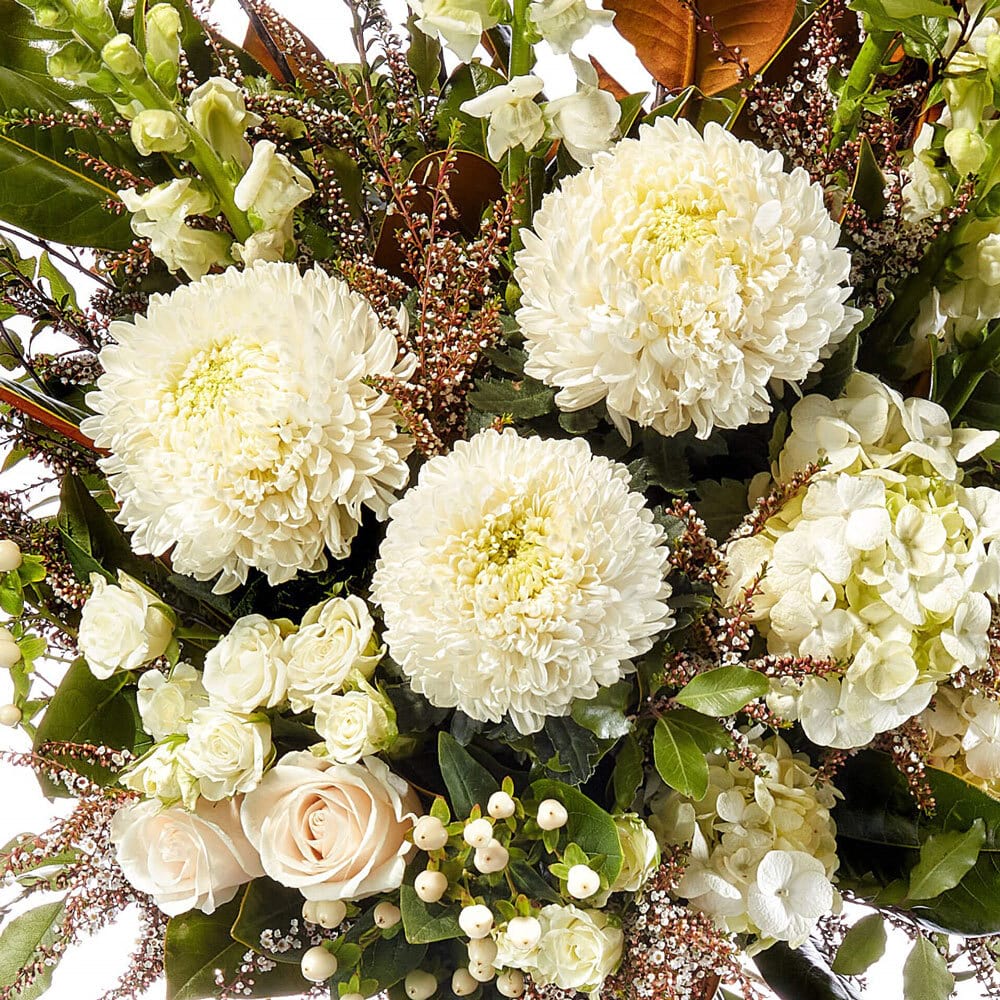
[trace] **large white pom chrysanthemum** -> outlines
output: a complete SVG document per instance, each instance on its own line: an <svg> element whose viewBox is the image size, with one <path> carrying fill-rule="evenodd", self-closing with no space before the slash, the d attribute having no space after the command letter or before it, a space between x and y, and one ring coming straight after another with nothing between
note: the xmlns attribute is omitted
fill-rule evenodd
<svg viewBox="0 0 1000 1000"><path fill-rule="evenodd" d="M98 445L112 453L100 462L122 507L118 519L132 533L135 551L160 555L172 547L173 568L203 581L222 573L214 589L223 594L245 581L250 566L265 572L271 585L326 567L326 548L337 558L346 557L366 506L383 519L395 494L406 482L411 439L397 431L391 399L362 380L373 375L405 377L408 366L397 363L397 343L366 301L343 283L316 269L302 276L293 264L261 264L242 272L232 269L152 300L146 316L111 326L117 344L101 351L105 372L87 401L97 415L82 424Z"/></svg>
<svg viewBox="0 0 1000 1000"><path fill-rule="evenodd" d="M672 623L666 599L671 591L663 579L668 553L663 534L639 494L629 491L629 474L623 466L592 454L585 441L530 438L489 430L458 444L450 455L433 458L422 468L417 485L392 507L389 528L381 549L371 592L383 610L390 653L410 679L413 688L439 707L457 707L474 719L498 722L506 713L524 734L540 729L546 716L566 715L574 699L595 697L600 687L616 683L629 668L629 659L650 649L652 637Z"/></svg>
<svg viewBox="0 0 1000 1000"><path fill-rule="evenodd" d="M767 389L771 380L800 381L847 335L862 314L846 305L850 254L837 246L840 230L824 208L822 191L801 168L785 174L779 152L766 152L710 123L703 137L687 122L661 118L572 178L545 198L517 258L516 279L524 296L517 317L528 343L528 374L560 388L555 401L564 410L578 410L605 399L609 415L627 436L629 419L669 436L694 425L702 438L715 427L730 428L766 420L771 409Z"/></svg>

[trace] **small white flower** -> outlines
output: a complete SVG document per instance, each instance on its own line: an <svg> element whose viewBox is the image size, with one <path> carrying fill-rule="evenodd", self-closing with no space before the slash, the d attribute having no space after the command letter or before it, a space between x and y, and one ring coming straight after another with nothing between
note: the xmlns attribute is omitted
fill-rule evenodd
<svg viewBox="0 0 1000 1000"><path fill-rule="evenodd" d="M606 912L592 909L583 910L571 905L562 906L553 904L543 907L537 915L542 929L534 966L530 971L534 981L541 984L554 985L563 990L593 993L598 992L605 979L619 966L624 940L623 933Z"/></svg>
<svg viewBox="0 0 1000 1000"><path fill-rule="evenodd" d="M384 698L373 688L366 686L365 690L354 690L341 694L324 694L315 700L316 732L325 740L325 749L330 758L340 763L355 763L363 757L386 749L396 733Z"/></svg>
<svg viewBox="0 0 1000 1000"><path fill-rule="evenodd" d="M208 696L201 681L201 674L190 663L180 662L171 670L169 678L156 670L150 670L140 676L137 687L137 703L144 730L157 740L161 740L170 735L184 734L195 710L208 704Z"/></svg>
<svg viewBox="0 0 1000 1000"><path fill-rule="evenodd" d="M989 654L989 641L988 632L993 614L993 609L988 599L982 594L966 594L961 600L955 610L951 628L942 631L940 638L945 648L955 659L956 663L963 666L971 666L985 663Z"/></svg>
<svg viewBox="0 0 1000 1000"><path fill-rule="evenodd" d="M520 145L529 151L542 140L545 132L545 121L541 107L533 100L544 88L543 80L533 75L513 77L507 84L496 87L477 97L466 101L460 106L462 111L473 117L489 119L487 135L487 150L492 160L499 162L507 151Z"/></svg>
<svg viewBox="0 0 1000 1000"><path fill-rule="evenodd" d="M758 866L755 881L748 891L748 912L763 937L786 941L794 948L798 948L809 936L820 918L833 912L834 890L820 861L801 851L774 850L767 853Z"/></svg>
<svg viewBox="0 0 1000 1000"><path fill-rule="evenodd" d="M246 212L256 230L276 234L287 242L292 239L294 209L314 193L314 186L309 178L278 150L273 142L264 139L254 146L251 164L234 191L234 200L238 208Z"/></svg>
<svg viewBox="0 0 1000 1000"><path fill-rule="evenodd" d="M270 725L266 720L249 718L226 711L213 708L200 708L195 711L188 732L188 740L177 752L184 768L197 782L200 795L211 801L220 801L251 791L259 785L267 762L272 755Z"/></svg>
<svg viewBox="0 0 1000 1000"><path fill-rule="evenodd" d="M622 849L622 866L610 891L635 893L639 891L659 864L660 850L654 833L637 814L625 814L614 818Z"/></svg>
<svg viewBox="0 0 1000 1000"><path fill-rule="evenodd" d="M213 77L193 90L188 100L187 118L205 140L223 160L234 162L245 168L251 162L252 150L245 138L246 130L259 124L264 120L259 116L246 110L244 90L232 81L221 77Z"/></svg>
<svg viewBox="0 0 1000 1000"><path fill-rule="evenodd" d="M557 54L567 53L576 42L584 38L594 27L610 25L614 17L614 13L601 9L599 1L596 8L590 8L585 0L537 0L529 5L529 16L538 32Z"/></svg>
<svg viewBox="0 0 1000 1000"><path fill-rule="evenodd" d="M247 715L262 707L275 707L285 700L287 684L287 664L284 643L280 627L262 616L254 614L238 619L231 629L206 656L203 683L209 694L211 705Z"/></svg>
<svg viewBox="0 0 1000 1000"><path fill-rule="evenodd" d="M569 154L581 165L590 166L596 153L610 148L621 118L621 107L612 95L598 87L597 71L590 62L571 57L576 68L579 82L577 90L574 94L548 102L542 109L552 137L561 139Z"/></svg>
<svg viewBox="0 0 1000 1000"><path fill-rule="evenodd" d="M471 59L483 33L499 23L499 5L492 0L407 0L408 5L417 17L415 23L420 30L429 35L438 35L462 62L468 63Z"/></svg>
<svg viewBox="0 0 1000 1000"><path fill-rule="evenodd" d="M82 610L77 645L95 677L105 679L120 670L135 670L162 655L167 649L173 637L174 621L171 614L154 593L120 570L117 585L109 584L101 574L91 574L92 591Z"/></svg>

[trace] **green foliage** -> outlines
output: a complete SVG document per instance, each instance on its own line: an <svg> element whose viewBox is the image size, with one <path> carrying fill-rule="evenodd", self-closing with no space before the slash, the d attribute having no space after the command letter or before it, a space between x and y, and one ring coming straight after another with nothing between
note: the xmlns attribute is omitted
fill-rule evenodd
<svg viewBox="0 0 1000 1000"><path fill-rule="evenodd" d="M751 701L763 697L769 690L768 678L760 673L741 666L734 665L716 668L696 676L677 694L676 701L705 715L726 716L736 713Z"/></svg>
<svg viewBox="0 0 1000 1000"><path fill-rule="evenodd" d="M477 804L484 810L491 794L498 790L499 784L480 763L448 733L441 731L438 735L438 756L441 773L449 794L451 806L457 818L466 818Z"/></svg>
<svg viewBox="0 0 1000 1000"><path fill-rule="evenodd" d="M436 116L439 138L443 142L448 142L456 123L461 126L458 147L486 157L486 133L488 122L484 119L473 118L460 110L460 104L504 84L504 79L500 74L478 62L460 65L448 80L442 90Z"/></svg>
<svg viewBox="0 0 1000 1000"><path fill-rule="evenodd" d="M630 735L621 742L612 778L612 789L614 796L614 812L625 812L630 810L644 777L644 756L641 748L635 738Z"/></svg>
<svg viewBox="0 0 1000 1000"><path fill-rule="evenodd" d="M614 685L602 688L594 698L587 700L579 699L573 703L571 710L572 719L600 739L604 740L620 738L630 731L631 725L625 715L632 693L632 684L628 682L620 682Z"/></svg>
<svg viewBox="0 0 1000 1000"><path fill-rule="evenodd" d="M64 904L62 899L40 905L17 916L7 922L0 937L0 990L11 987L21 969L33 961L39 948L52 944L58 937L59 926L64 912ZM9 994L11 1000L36 1000L48 990L51 983L54 966L46 966L41 975L28 987Z"/></svg>
<svg viewBox="0 0 1000 1000"><path fill-rule="evenodd" d="M709 778L709 770L705 756L692 735L671 721L671 713L667 713L656 722L653 739L653 756L657 771L664 782L684 795L696 800L703 798L707 790Z"/></svg>
<svg viewBox="0 0 1000 1000"><path fill-rule="evenodd" d="M250 882L243 894L238 913L231 927L230 934L234 940L256 951L261 951L261 932L268 929L287 928L293 919L301 921L303 897L300 892L282 886L265 877ZM306 947L275 954L267 953L272 960L298 965Z"/></svg>
<svg viewBox="0 0 1000 1000"><path fill-rule="evenodd" d="M437 91L438 75L442 67L442 48L437 38L423 32L415 26L415 17L411 15L407 22L407 32L409 36L409 45L407 49L407 62L415 77L422 93L428 94Z"/></svg>
<svg viewBox="0 0 1000 1000"><path fill-rule="evenodd" d="M834 973L812 943L807 941L801 948L793 949L783 942L778 942L766 950L754 956L753 960L764 979L781 1000L860 1000L860 996L846 981Z"/></svg>
<svg viewBox="0 0 1000 1000"><path fill-rule="evenodd" d="M832 965L832 972L842 975L856 976L862 974L883 956L887 941L884 919L880 913L872 913L861 919L850 928L838 950Z"/></svg>
<svg viewBox="0 0 1000 1000"><path fill-rule="evenodd" d="M709 753L725 749L732 745L732 737L728 730L716 720L691 709L682 708L671 712L667 715L674 729L683 731L689 734L702 752Z"/></svg>
<svg viewBox="0 0 1000 1000"><path fill-rule="evenodd" d="M508 415L514 418L525 420L543 416L555 409L554 390L527 375L517 380L500 379L487 377L476 381L476 389L468 395L469 403L480 412L502 416Z"/></svg>
<svg viewBox="0 0 1000 1000"><path fill-rule="evenodd" d="M933 943L926 937L922 935L916 941L903 966L903 990L904 1000L947 1000L955 989L955 978L948 969L946 962Z"/></svg>
<svg viewBox="0 0 1000 1000"><path fill-rule="evenodd" d="M425 903L418 896L412 885L405 884L400 887L400 907L406 940L411 944L417 945L452 939L463 935L458 922L459 904L447 906L435 903Z"/></svg>
<svg viewBox="0 0 1000 1000"><path fill-rule="evenodd" d="M919 859L910 874L908 897L912 900L924 900L933 898L958 885L962 879L974 866L985 843L985 826L982 819L977 819L966 832L955 831L933 834L921 845Z"/></svg>
<svg viewBox="0 0 1000 1000"><path fill-rule="evenodd" d="M723 540L743 519L749 512L746 483L726 478L718 482L707 480L700 481L695 485L699 499L695 504L699 515L704 521L709 534L717 540Z"/></svg>

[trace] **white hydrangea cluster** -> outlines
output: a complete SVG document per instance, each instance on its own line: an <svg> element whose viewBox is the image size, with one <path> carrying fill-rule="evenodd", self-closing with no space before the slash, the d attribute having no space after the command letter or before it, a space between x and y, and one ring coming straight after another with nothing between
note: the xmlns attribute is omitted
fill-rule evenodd
<svg viewBox="0 0 1000 1000"><path fill-rule="evenodd" d="M772 410L768 390L773 381L799 382L835 349L861 317L858 311L846 305L849 252L838 246L839 228L826 211L822 189L801 168L786 174L780 154L765 151L711 123L701 136L690 123L663 117L640 129L639 139L627 139L545 197L517 257L515 277L523 295L517 317L526 339L528 374L558 388L557 405L572 412L605 400L609 415L627 436L630 420L672 436L693 425L704 439L714 430L765 421Z"/></svg>
<svg viewBox="0 0 1000 1000"><path fill-rule="evenodd" d="M930 401L902 398L869 376L855 375L841 400L807 396L792 410L792 433L777 462L779 479L809 463L825 463L821 472L769 519L758 534L731 542L727 553L730 573L726 598L733 602L759 576L751 613L773 654L832 659L845 666L843 671L776 686L770 706L784 717L799 720L809 738L820 745L842 748L862 746L926 708L938 683L960 668L985 666L993 604L1000 592L1000 492L988 487L965 488L957 463L992 443L998 434L951 428L946 412Z"/></svg>
<svg viewBox="0 0 1000 1000"><path fill-rule="evenodd" d="M673 791L657 791L650 803L650 823L663 845L691 845L691 857L677 891L696 908L710 915L727 931L757 935L757 951L780 939L796 948L804 942L820 918L834 911L840 899L831 881L837 869L836 828L831 813L838 794L830 784L820 784L806 756L793 753L786 742L778 735L766 740L751 739L762 769L759 775L719 753L707 755L710 776L707 795L695 802Z"/></svg>
<svg viewBox="0 0 1000 1000"><path fill-rule="evenodd" d="M927 732L930 742L928 761L934 767L949 772L974 785L996 798L1000 798L1000 700L977 693L942 684L936 693L933 704L920 715L919 722Z"/></svg>

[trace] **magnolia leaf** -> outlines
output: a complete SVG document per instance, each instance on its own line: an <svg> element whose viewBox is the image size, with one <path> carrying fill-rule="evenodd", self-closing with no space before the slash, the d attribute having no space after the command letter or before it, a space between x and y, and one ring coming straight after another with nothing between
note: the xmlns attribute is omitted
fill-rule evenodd
<svg viewBox="0 0 1000 1000"><path fill-rule="evenodd" d="M38 957L38 949L52 944L57 937L59 925L64 909L64 901L58 900L44 904L19 915L7 923L0 937L0 989L9 989L22 969L27 966ZM45 994L50 986L54 967L46 965L40 974L30 985L9 994L11 1000L35 1000Z"/></svg>
<svg viewBox="0 0 1000 1000"><path fill-rule="evenodd" d="M607 7L616 13L614 24L622 36L634 45L638 56L652 76L668 90L679 90L694 83L706 95L717 94L738 82L740 74L734 63L721 63L713 47L712 33L696 30L695 14L676 0L608 0ZM732 48L739 48L742 57L748 61L751 73L760 70L780 48L789 30L796 8L796 0L702 0L698 6L700 13L710 20L722 43Z"/></svg>
<svg viewBox="0 0 1000 1000"><path fill-rule="evenodd" d="M882 913L873 913L860 920L850 928L839 948L832 964L832 971L837 974L853 976L860 975L883 956L886 947L887 937Z"/></svg>
<svg viewBox="0 0 1000 1000"><path fill-rule="evenodd" d="M657 722L654 732L653 748L654 762L658 773L665 783L687 797L698 800L704 796L707 790L709 778L708 765L704 754L691 734L673 725L668 714Z"/></svg>
<svg viewBox="0 0 1000 1000"><path fill-rule="evenodd" d="M926 936L920 936L915 943L903 966L904 1000L947 1000L951 995L955 986L955 978L948 969L945 960L931 941Z"/></svg>
<svg viewBox="0 0 1000 1000"><path fill-rule="evenodd" d="M697 675L677 694L676 701L703 714L713 716L728 716L742 709L748 702L764 696L769 690L768 678L760 673L741 666L724 666Z"/></svg>
<svg viewBox="0 0 1000 1000"><path fill-rule="evenodd" d="M982 818L977 818L968 831L962 832L946 832L930 836L921 847L919 860L910 874L909 898L914 900L931 899L956 886L975 864L985 843L985 825Z"/></svg>

